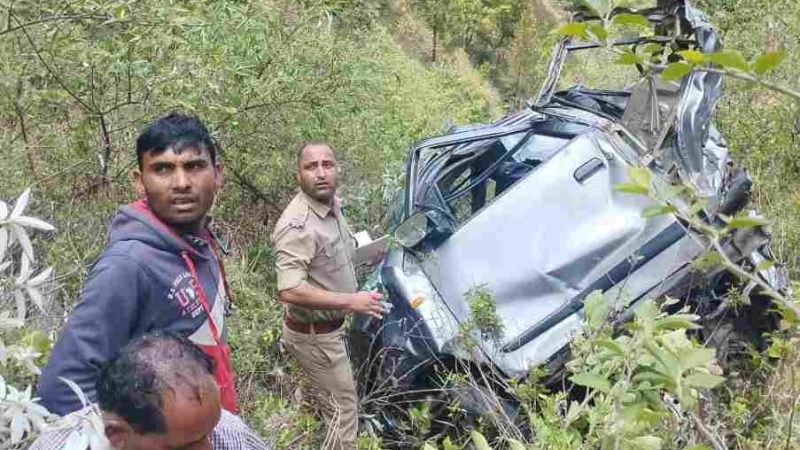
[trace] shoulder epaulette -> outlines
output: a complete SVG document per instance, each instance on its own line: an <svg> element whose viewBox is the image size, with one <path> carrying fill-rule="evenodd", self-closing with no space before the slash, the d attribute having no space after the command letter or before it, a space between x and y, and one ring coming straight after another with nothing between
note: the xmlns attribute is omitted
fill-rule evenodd
<svg viewBox="0 0 800 450"><path fill-rule="evenodd" d="M280 228L291 228L300 229L304 228L308 217L309 207L305 202L297 201L292 201L287 209L291 208L292 210L285 218L284 225Z"/></svg>

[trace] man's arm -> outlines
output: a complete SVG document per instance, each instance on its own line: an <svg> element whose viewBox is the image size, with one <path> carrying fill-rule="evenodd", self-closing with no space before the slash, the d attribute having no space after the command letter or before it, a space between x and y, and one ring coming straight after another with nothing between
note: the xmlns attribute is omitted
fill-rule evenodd
<svg viewBox="0 0 800 450"><path fill-rule="evenodd" d="M141 290L146 288L142 271L135 262L126 256L105 256L93 267L85 285L79 302L71 313L58 341L52 351L47 364L42 373L37 390L42 402L51 412L62 415L79 409L83 406L77 396L59 377L68 379L76 383L91 402L96 402L96 384L102 364L114 358L122 347L129 341L139 309L139 300L144 294Z"/></svg>
<svg viewBox="0 0 800 450"><path fill-rule="evenodd" d="M383 308L379 302L382 297L381 293L375 292L339 293L322 290L304 282L296 287L279 291L279 300L284 302L319 310L345 310L369 315L381 319Z"/></svg>
<svg viewBox="0 0 800 450"><path fill-rule="evenodd" d="M332 292L311 286L306 282L309 264L316 254L316 245L312 234L303 228L284 227L275 231L274 241L276 252L276 264L278 296L280 301L319 310L346 310L370 315L381 319L383 308L379 301L381 297L380 293L359 292L355 293L342 293Z"/></svg>

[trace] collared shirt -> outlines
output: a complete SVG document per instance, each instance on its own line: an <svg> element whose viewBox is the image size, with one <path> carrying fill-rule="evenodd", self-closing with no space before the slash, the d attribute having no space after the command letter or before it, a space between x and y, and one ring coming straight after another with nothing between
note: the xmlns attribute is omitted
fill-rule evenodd
<svg viewBox="0 0 800 450"><path fill-rule="evenodd" d="M209 437L213 450L269 450L268 446L237 416L222 409L219 421ZM81 409L62 418L63 424L45 431L37 437L29 450L54 450L64 448L70 435L74 432L80 432L91 414L92 406Z"/></svg>
<svg viewBox="0 0 800 450"><path fill-rule="evenodd" d="M300 191L289 204L277 222L272 238L276 251L277 286L279 291L294 288L306 282L310 285L327 291L343 293L352 293L357 291L357 280L352 259L355 254L355 240L336 200L329 206L315 200L304 193ZM293 319L303 323L313 323L343 318L347 312L338 310L315 310L295 305L289 304L286 311Z"/></svg>

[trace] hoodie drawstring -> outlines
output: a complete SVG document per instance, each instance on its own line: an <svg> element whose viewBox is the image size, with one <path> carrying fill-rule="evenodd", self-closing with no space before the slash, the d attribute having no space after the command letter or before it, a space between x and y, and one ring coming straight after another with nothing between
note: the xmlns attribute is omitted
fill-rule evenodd
<svg viewBox="0 0 800 450"><path fill-rule="evenodd" d="M181 252L181 256L187 267L188 268L200 303L205 312L208 319L213 337L216 345L221 345L219 329L214 318L208 301L197 274L195 266L187 252Z"/></svg>
<svg viewBox="0 0 800 450"><path fill-rule="evenodd" d="M222 344L221 339L221 332L214 318L207 298L201 284L193 261L187 251L182 251L181 256L188 269L199 301L207 317L212 336L216 345L214 346L201 346L204 352L210 356L215 362L214 369L214 376L220 389L222 407L233 413L238 413L232 370L230 363L230 352L227 345Z"/></svg>

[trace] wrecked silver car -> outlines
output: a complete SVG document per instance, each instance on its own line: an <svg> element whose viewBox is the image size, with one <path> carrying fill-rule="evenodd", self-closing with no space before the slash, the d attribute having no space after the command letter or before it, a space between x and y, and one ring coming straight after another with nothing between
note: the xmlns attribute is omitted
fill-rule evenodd
<svg viewBox="0 0 800 450"><path fill-rule="evenodd" d="M590 49L598 45L564 39L554 51L548 80L527 109L487 125L456 128L448 134L420 141L408 154L405 184L394 234L398 244L368 278L365 289L383 289L393 307L382 321L357 318L351 342L357 361L361 361L362 398L369 398L369 391L391 387L400 393L432 387L438 366L488 366L508 378L524 378L535 365L558 371L572 335L581 328L583 300L594 290L627 299L630 309L641 299L669 295L690 303L694 311L706 319L728 318L739 333L750 333L754 341L773 326L769 300L750 288L751 305L748 311L720 310L721 299L737 280L724 270L699 272L693 263L707 250L703 240L675 214L642 215L652 202L648 197L621 192L616 186L628 182L630 167L648 167L656 184L687 184L701 197L709 199L702 214L710 225L721 226L719 214L734 215L746 208L751 179L731 161L726 143L712 121L714 106L722 91L722 75L696 71L671 84L649 76L623 90L597 90L579 86L555 93L562 65L570 52ZM716 33L688 1L662 1L657 8L637 11L654 25L654 34L617 44L669 43L676 50L691 48L713 51L722 48ZM478 285L492 293L503 336L477 340L477 351L466 351L458 343L462 325L471 319L468 295ZM736 263L751 268L771 257L768 234L761 229L737 232L727 241L726 252ZM775 290L788 289L785 273L778 264L758 273ZM365 407L367 414L388 414Z"/></svg>

